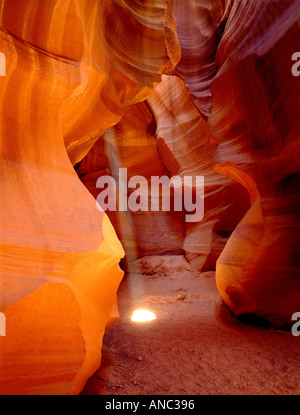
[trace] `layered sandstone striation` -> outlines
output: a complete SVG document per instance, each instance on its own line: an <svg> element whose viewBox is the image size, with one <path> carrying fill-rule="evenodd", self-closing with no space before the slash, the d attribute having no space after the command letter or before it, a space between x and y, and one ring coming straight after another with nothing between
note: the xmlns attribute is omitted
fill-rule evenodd
<svg viewBox="0 0 300 415"><path fill-rule="evenodd" d="M167 169L169 176L203 175L205 180L205 216L199 223L186 223L184 216L165 216L155 217L156 213L124 214L115 227L130 258L161 252L165 248L161 236L169 235L171 253L177 253L180 247L194 269L200 271L214 269L217 260L216 278L218 288L223 298L236 315L253 313L280 327L290 323L292 314L300 308L300 291L298 251L299 217L298 213L299 189L299 81L292 73L292 56L298 47L300 6L297 1L274 2L270 1L223 1L217 2L192 0L184 4L175 0L175 17L182 55L173 73L163 76L162 81L148 97L147 103L151 113L143 116L144 128L141 132L141 113L139 109L127 108L129 117L125 116L120 123L108 130L103 137L105 143L109 142L110 149L104 149L109 165L117 166L133 168L134 174L143 174L147 165L146 177L157 173L158 160L152 157L154 145L161 161L160 170ZM136 143L147 135L148 146L134 155L132 135ZM177 244L173 244L172 230L164 226L171 217L171 229L176 230ZM150 227L161 230L156 237L144 231ZM139 224L139 217L148 218Z"/></svg>
<svg viewBox="0 0 300 415"><path fill-rule="evenodd" d="M119 123L107 130L84 159L78 168L77 172L82 181L94 196L96 199L104 189L97 188L97 179L102 176L111 175L116 183L116 211L107 210L108 214L125 249L127 262L145 255L173 253L183 253L184 223L184 212L164 211L160 210L156 212L151 211L151 178L155 176L159 177L164 176L169 177L169 171L161 159L157 151L156 130L156 122L146 101L126 107L123 118ZM127 188L129 180L137 176L144 178L147 182L144 191L143 203L146 210L132 211L128 209L120 212L119 193L128 200L134 189ZM120 183L121 179L119 172L122 167L126 169L127 176L125 186ZM94 165L94 171L92 171L91 165ZM124 195L127 190L128 196Z"/></svg>
<svg viewBox="0 0 300 415"><path fill-rule="evenodd" d="M118 265L124 251L106 214L97 210L94 199L79 180L72 165L81 160L102 132L121 119L125 106L145 99L163 72L173 68L180 55L171 2L146 2L138 9L133 1L20 0L17 11L15 2L2 1L0 19L1 25L0 38L1 52L5 54L7 63L6 76L0 78L1 126L1 279L0 309L6 318L6 337L0 337L0 392L11 394L67 394L80 392L87 379L100 365L102 339L105 329L117 319L116 293L123 274ZM127 41L132 38L139 40L136 44Z"/></svg>
<svg viewBox="0 0 300 415"><path fill-rule="evenodd" d="M222 251L229 236L243 216L249 206L249 197L243 187L225 176L216 172L213 168L214 156L216 147L206 122L201 116L192 101L184 82L176 76L164 76L162 82L149 97L148 101L155 115L157 126L157 150L172 176L179 176L184 180L185 176L195 177L204 176L204 215L202 220L188 223L183 216L185 234L183 248L187 259L194 270L203 271L215 269L216 261ZM196 192L196 183L193 183L194 192Z"/></svg>
<svg viewBox="0 0 300 415"><path fill-rule="evenodd" d="M247 190L230 178L216 172L213 168L213 160L216 146L207 127L207 123L201 116L192 101L184 82L176 76L163 75L161 82L150 95L146 102L136 104L126 107L124 116L119 123L107 130L84 159L77 169L77 174L96 199L104 189L97 187L97 179L102 176L110 175L115 179L117 186L116 200L119 192L125 192L121 188L119 173L121 168L127 168L127 185L133 176L146 178L148 182L145 199L146 210L132 212L129 207L125 212L120 212L118 202L116 212L108 210L108 214L126 251L126 258L129 262L144 255L184 253L195 271L215 270L216 261L230 235L249 207L249 198ZM205 183L205 197L204 218L200 221L186 223L187 210L177 211L170 202L170 211L164 211L161 199L158 213L151 210L151 189L155 184L158 195L158 187L151 178L164 176L169 178L180 177L183 183L185 177L203 176ZM174 201L174 192L171 187L170 198ZM194 180L192 191L196 192L196 184Z"/></svg>
<svg viewBox="0 0 300 415"><path fill-rule="evenodd" d="M192 0L185 2L179 0L175 0L174 7L178 37L180 42L182 53L180 61L176 67L174 73L184 80L189 91L191 99L204 119L208 119L212 109L212 96L210 88L212 82L217 72L215 61L215 57L233 1L231 0L221 0L217 1L205 0Z"/></svg>
<svg viewBox="0 0 300 415"><path fill-rule="evenodd" d="M299 246L298 242L300 218L299 205L300 196L299 163L300 125L299 119L300 101L300 80L292 75L292 55L299 47L300 25L300 6L298 1L280 2L234 2L216 56L217 74L211 85L213 108L209 121L212 133L218 144L215 156L215 169L241 183L248 190L251 200L251 208L235 230L218 261L216 274L218 290L236 315L254 313L278 326L291 323L291 315L300 309Z"/></svg>

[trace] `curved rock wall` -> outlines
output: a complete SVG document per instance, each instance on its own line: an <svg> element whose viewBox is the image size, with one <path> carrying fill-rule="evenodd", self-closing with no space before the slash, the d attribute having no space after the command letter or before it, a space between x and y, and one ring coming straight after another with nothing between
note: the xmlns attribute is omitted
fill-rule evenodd
<svg viewBox="0 0 300 415"><path fill-rule="evenodd" d="M156 139L156 149L162 163L169 172L169 176L205 175L205 215L200 223L186 223L183 216L173 220L173 228L182 220L179 244L193 268L200 271L214 269L217 258L216 278L218 288L223 298L236 315L254 313L279 326L290 323L292 314L300 308L300 289L298 251L299 217L298 213L299 189L299 81L292 73L292 56L298 48L300 7L297 1L228 1L192 0L185 3L175 1L175 15L182 56L173 73L165 76L147 100L156 124L148 146L153 152L153 134ZM149 237L138 224L138 218L129 213L128 225L120 237L127 253L135 245L133 257L148 254L148 246L153 244L153 236ZM130 129L125 128L125 119L105 134L115 136L114 151L123 144ZM135 174L141 174L143 168L139 166L139 154L118 164L123 167L136 163ZM158 254L163 244L157 236L156 249ZM169 219L160 217L159 227ZM116 160L116 153L107 156L109 160ZM129 123L135 124L133 112ZM126 235L130 235L130 243L126 243Z"/></svg>
<svg viewBox="0 0 300 415"><path fill-rule="evenodd" d="M180 54L170 2L147 2L136 11L136 2L124 1L19 0L17 9L14 2L0 1L0 47L7 61L6 76L0 78L1 126L1 231L0 235L1 277L0 309L6 319L6 336L0 336L0 394L64 394L80 392L87 379L100 366L102 338L106 327L118 318L116 293L123 274L118 265L124 251L106 214L97 210L94 199L81 183L71 164L81 160L102 132L122 118L124 105L145 99L164 71L170 69L179 58ZM120 41L137 34L141 40L138 60L128 42L126 51Z"/></svg>
<svg viewBox="0 0 300 415"><path fill-rule="evenodd" d="M299 47L300 26L300 4L296 1L263 3L237 2L233 5L216 57L218 72L212 83L213 108L209 121L212 132L218 143L215 159L215 169L241 183L247 188L251 197L251 208L235 230L218 261L216 277L220 293L235 314L254 313L278 326L290 323L292 314L300 308L299 250L298 246L300 213L298 208L300 195L299 154L300 124L299 120L300 100L300 79L293 76L291 69L293 63L291 57Z"/></svg>

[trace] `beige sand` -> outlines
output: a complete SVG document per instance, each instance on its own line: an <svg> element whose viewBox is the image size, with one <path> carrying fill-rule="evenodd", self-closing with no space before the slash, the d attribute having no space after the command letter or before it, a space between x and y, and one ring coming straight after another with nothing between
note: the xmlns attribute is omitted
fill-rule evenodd
<svg viewBox="0 0 300 415"><path fill-rule="evenodd" d="M156 256L143 258L132 263L129 274L125 276L119 291L119 304L120 320L108 330L104 338L102 366L87 383L82 394L103 394L107 395L142 394L148 395L159 394L300 394L300 337L295 337L289 332L261 326L248 324L238 321L222 301L215 285L213 272L195 276L182 256ZM143 307L156 313L158 319L147 323L135 323L130 320L131 313L137 307ZM186 298L178 300L178 294Z"/></svg>

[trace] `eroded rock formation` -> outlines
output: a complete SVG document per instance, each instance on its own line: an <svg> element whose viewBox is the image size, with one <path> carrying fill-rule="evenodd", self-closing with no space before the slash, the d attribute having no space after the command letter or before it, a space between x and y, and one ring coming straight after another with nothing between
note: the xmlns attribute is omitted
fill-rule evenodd
<svg viewBox="0 0 300 415"><path fill-rule="evenodd" d="M236 229L218 260L216 276L218 289L226 302L236 314L254 313L278 326L290 323L292 314L300 308L299 250L298 245L300 216L299 205L300 192L299 165L300 124L299 120L300 100L300 80L292 75L292 54L299 48L300 28L300 4L296 1L262 3L258 2L234 2L216 56L217 74L211 85L213 108L209 121L212 133L218 142L215 158L215 169L241 183L248 189L251 199L251 207Z"/></svg>
<svg viewBox="0 0 300 415"><path fill-rule="evenodd" d="M155 83L160 81L161 73L174 67L180 56L171 3L167 1L157 3L148 1L137 10L135 2L126 1L54 0L46 3L38 0L19 0L17 10L14 2L1 1L1 25L0 38L1 52L5 54L7 63L6 76L0 78L1 126L1 284L0 307L6 318L6 337L0 337L0 392L12 394L34 393L61 394L80 392L86 380L100 366L102 337L106 327L117 319L116 294L122 275L118 263L124 251L107 216L96 209L95 202L78 178L71 164L81 160L102 132L122 118L124 105L145 99ZM136 43L128 42L128 38L136 38Z"/></svg>
<svg viewBox="0 0 300 415"><path fill-rule="evenodd" d="M175 13L178 35L182 50L182 56L173 73L165 76L147 100L156 123L155 130L157 152L170 177L177 175L205 175L205 216L201 222L194 224L184 223L184 217L174 218L173 223L183 220L180 232L184 232L183 239L178 241L191 265L197 270L213 269L218 256L223 252L217 263L217 285L223 298L236 315L254 313L278 326L290 323L292 314L300 307L300 288L297 242L299 231L298 203L299 197L298 153L299 133L299 81L292 73L291 57L298 46L299 32L299 4L295 1L272 2L246 1L225 1L217 2L192 0L184 4L175 0ZM130 109L130 121L123 120L106 132L104 137L114 137L113 152L107 158L121 167L135 165L135 174L142 174L144 168L138 155L127 158L121 157L134 129L136 138L145 136L146 125L154 127L151 116L143 117L145 123L143 135L135 125L134 110ZM138 224L138 216L129 213L126 229L120 237L128 251L134 246L136 256L149 254L148 245L153 246L153 234L150 238ZM151 225L160 228L167 218L161 218L155 222L154 216L144 214ZM161 240L157 237L155 254L162 248ZM153 136L148 145L153 152ZM225 242L236 227L224 250ZM125 243L128 234L131 242Z"/></svg>

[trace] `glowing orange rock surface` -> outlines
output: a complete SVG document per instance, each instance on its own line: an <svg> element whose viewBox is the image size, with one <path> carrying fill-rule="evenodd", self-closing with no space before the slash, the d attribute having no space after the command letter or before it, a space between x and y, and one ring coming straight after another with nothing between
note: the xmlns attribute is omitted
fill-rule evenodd
<svg viewBox="0 0 300 415"><path fill-rule="evenodd" d="M252 313L264 318L279 327L290 323L292 314L300 308L299 249L299 138L300 134L299 111L299 79L292 74L292 56L299 47L299 26L300 6L297 0L281 2L239 1L227 0L215 2L191 0L187 2L176 0L174 8L178 34L183 54L171 75L167 74L146 100L156 122L151 121L151 113L139 120L141 110L130 108L122 120L104 133L104 142L110 141L111 152L103 147L101 154L105 154L108 166L117 160L117 166L132 166L135 174L142 174L146 164L150 173L155 135L157 154L170 175L205 175L205 215L200 223L186 224L183 217L161 216L156 222L152 214L136 215L129 213L130 221L116 221L115 226L128 252L136 250L136 256L149 254L149 246L159 251L165 247L160 237L168 235L172 242L172 227L177 232L176 244L170 243L171 253L177 253L180 247L195 270L213 269L217 259L216 282L222 297L236 315ZM168 221L172 221L170 228L165 227L155 241L155 236L146 233L147 223L159 229ZM139 146L147 136L148 144L141 152L135 152L130 146ZM89 183L88 189L94 194L93 184ZM143 223L139 223L140 217L147 218ZM153 161L153 173L158 164ZM135 139L129 144L134 131ZM144 123L143 131L138 127Z"/></svg>
<svg viewBox="0 0 300 415"><path fill-rule="evenodd" d="M184 82L178 77L164 75L162 81L148 98L149 103L157 120L157 149L162 159L172 175L187 176L204 176L204 217L200 222L183 223L185 235L182 247L189 262L195 270L203 271L215 269L215 264L227 241L228 237L243 216L249 206L249 199L247 193L243 187L213 170L213 162L215 151L215 146L211 141L211 136L206 122L201 116L192 101Z"/></svg>
<svg viewBox="0 0 300 415"><path fill-rule="evenodd" d="M15 3L2 0L0 4L0 47L7 60L6 76L0 78L1 172L0 238L1 274L0 311L6 316L6 337L0 337L0 394L67 394L80 392L87 379L100 366L102 338L106 327L117 319L116 293L123 274L118 265L124 251L107 216L96 209L95 201L79 180L71 164L82 159L102 132L122 118L124 105L145 99L164 71L173 68L180 55L172 13L172 2L159 2L159 6L148 1L137 11L134 2L83 0L19 0L17 10ZM128 41L134 35L142 40L139 44Z"/></svg>
<svg viewBox="0 0 300 415"><path fill-rule="evenodd" d="M300 309L299 246L299 227L300 175L299 168L300 124L299 120L300 102L300 80L292 75L292 54L299 49L300 27L299 23L300 6L298 1L260 3L240 2L233 5L216 56L218 72L211 85L213 108L209 121L212 132L218 143L215 159L215 169L243 184L250 194L251 208L236 228L217 262L216 276L218 289L228 305L237 315L252 313L264 318L277 326L283 326L291 323L291 315Z"/></svg>

